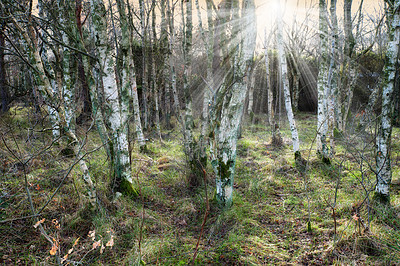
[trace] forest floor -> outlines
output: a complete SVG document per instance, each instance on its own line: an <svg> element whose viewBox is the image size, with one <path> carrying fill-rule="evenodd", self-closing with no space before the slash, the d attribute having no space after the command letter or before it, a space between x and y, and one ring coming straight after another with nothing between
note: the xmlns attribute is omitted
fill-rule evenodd
<svg viewBox="0 0 400 266"><path fill-rule="evenodd" d="M135 180L140 195L135 198L123 196L114 200L107 159L97 132L88 125L77 129L82 139L87 136L84 148L90 172L96 183L99 207L94 213L88 209L83 182L80 177L79 167L70 155L63 138L56 144L52 143L51 130L42 130L49 127L46 121L27 108L13 107L8 116L0 117L0 263L8 265L57 264L57 255L64 264L103 265L129 265L138 264L159 265L321 265L400 265L400 130L395 128L392 135L393 184L391 188L391 207L382 207L370 201L375 180L373 135L350 130L344 138L337 134L334 160L328 166L316 157L315 146L316 115L300 113L296 116L301 143L302 155L308 161L306 173L301 173L296 169L287 125L280 125L284 143L280 148L270 144L271 134L269 127L258 125L244 125L238 148L233 206L227 211L218 210L215 200L215 184L211 168L206 169L207 186L188 189L181 136L179 131L163 132L163 141L149 135L148 150L144 155L133 148L132 157ZM41 228L51 238L53 245L40 234ZM40 215L32 219L32 208ZM29 203L28 190L33 207ZM207 201L211 208L207 212Z"/></svg>

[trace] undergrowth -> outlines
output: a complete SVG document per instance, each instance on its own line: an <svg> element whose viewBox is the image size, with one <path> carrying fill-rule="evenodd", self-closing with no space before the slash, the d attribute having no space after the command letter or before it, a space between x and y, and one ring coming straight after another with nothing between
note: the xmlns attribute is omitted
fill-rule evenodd
<svg viewBox="0 0 400 266"><path fill-rule="evenodd" d="M295 165L287 125L280 125L284 143L281 147L272 146L270 128L259 124L243 127L238 146L238 160L234 186L235 190L232 208L224 212L218 209L215 199L215 184L211 168L206 168L207 187L189 188L185 174L184 156L179 131L163 132L164 140L150 139L147 153L140 153L134 145L131 157L135 182L140 191L138 198L115 197L107 157L103 149L93 150L102 144L96 131L86 132L88 125L77 128L79 136L89 135L83 150L89 153L85 158L97 190L97 209L94 213L88 206L80 171L76 165L66 176L75 159L64 156L60 151L66 144L62 138L54 144L50 131L41 130L49 127L45 119L34 115L28 109L16 106L7 117L2 117L0 123L2 138L0 148L0 263L12 265L19 264L57 264L51 245L34 225L40 222L47 234L57 243L56 254L61 259L68 255L63 263L81 263L87 265L130 265L134 264L163 265L198 265L357 264L392 265L400 263L400 182L398 178L400 157L398 152L393 152L393 183L391 191L391 208L372 204L370 200L374 181L373 164L373 145L368 136L356 133L336 140L335 157L330 166L320 162L312 145L315 135L315 115L299 114L297 120L303 157L308 161L307 172L299 173ZM34 211L39 211L51 199L38 217L30 217L32 211L27 196L27 189L31 195ZM393 132L393 146L400 146L400 131L396 127ZM196 260L192 261L197 241L202 232ZM203 230L202 225L207 207L206 192L210 207ZM59 185L61 190L54 193Z"/></svg>

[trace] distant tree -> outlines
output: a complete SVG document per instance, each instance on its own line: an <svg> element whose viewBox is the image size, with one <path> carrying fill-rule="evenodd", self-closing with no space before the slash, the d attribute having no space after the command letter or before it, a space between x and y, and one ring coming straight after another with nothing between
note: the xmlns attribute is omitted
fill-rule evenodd
<svg viewBox="0 0 400 266"><path fill-rule="evenodd" d="M6 74L5 61L5 38L6 20L2 18L0 21L0 96L1 100L0 105L0 113L4 113L8 111L10 99L7 84ZM1 8L0 11L0 16L2 17L6 17L2 14L4 14L3 8Z"/></svg>
<svg viewBox="0 0 400 266"><path fill-rule="evenodd" d="M268 103L267 101L268 119L267 123L272 127L276 126L274 124L275 118L274 118L273 97L273 91L271 79L270 74L270 60L268 52L268 48L269 40L268 40L266 32L265 31L264 38L264 53L266 77L266 85L268 93L267 92Z"/></svg>
<svg viewBox="0 0 400 266"><path fill-rule="evenodd" d="M356 74L355 72L356 70L354 63L354 50L356 43L353 33L353 26L351 10L352 4L352 0L344 0L344 38L343 57L343 61L341 67L342 70L340 79L341 91L337 100L337 105L342 107L338 109L336 120L337 120L338 129L345 132L347 119L350 109L353 97Z"/></svg>

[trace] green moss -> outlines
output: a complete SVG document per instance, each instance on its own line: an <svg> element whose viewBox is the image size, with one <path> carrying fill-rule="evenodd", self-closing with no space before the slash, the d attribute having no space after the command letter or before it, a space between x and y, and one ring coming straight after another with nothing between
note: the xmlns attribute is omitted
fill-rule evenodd
<svg viewBox="0 0 400 266"><path fill-rule="evenodd" d="M139 195L138 191L135 188L133 184L129 182L125 179L123 179L120 184L119 187L120 192L124 195L128 196L134 199L135 197L136 199Z"/></svg>

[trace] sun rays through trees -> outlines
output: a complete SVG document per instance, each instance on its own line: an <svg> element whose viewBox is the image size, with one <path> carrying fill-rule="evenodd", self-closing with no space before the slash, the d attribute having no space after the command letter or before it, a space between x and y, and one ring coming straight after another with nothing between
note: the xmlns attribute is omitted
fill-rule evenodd
<svg viewBox="0 0 400 266"><path fill-rule="evenodd" d="M398 116L400 93L398 78L400 1L396 0L138 0L0 0L0 231L0 264L165 264L169 265L360 264L399 264L400 169Z"/></svg>

